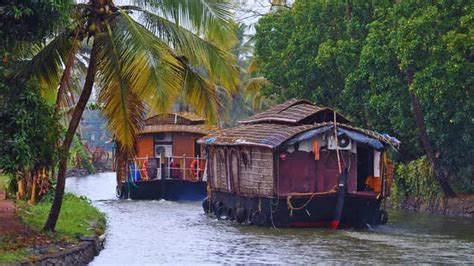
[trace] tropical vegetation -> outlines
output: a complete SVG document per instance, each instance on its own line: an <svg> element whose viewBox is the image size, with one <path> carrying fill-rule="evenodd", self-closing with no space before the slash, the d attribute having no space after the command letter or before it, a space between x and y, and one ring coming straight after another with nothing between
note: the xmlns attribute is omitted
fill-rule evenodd
<svg viewBox="0 0 474 266"><path fill-rule="evenodd" d="M146 111L157 112L169 110L177 100L182 99L198 113L207 115L211 121L216 119L217 107L216 85L230 92L237 87L239 73L234 56L226 51L234 43L231 15L226 1L189 1L185 0L161 1L134 1L134 5L117 5L112 0L91 0L84 4L77 4L71 9L69 25L36 54L20 72L21 76L33 77L40 81L43 93L50 91L57 92L56 100L58 104L66 93L68 80L75 65L75 55L80 51L79 47L85 43L91 46L84 84L76 105L71 115L64 138L60 146L60 156L55 198L44 229L54 231L60 211L64 192L68 153L81 117L94 88L96 86L100 110L108 120L108 128L114 135L120 150L133 152L134 137L142 125Z"/></svg>
<svg viewBox="0 0 474 266"><path fill-rule="evenodd" d="M293 97L308 98L321 105L332 106L351 117L355 124L395 135L402 143L400 150L393 155L400 163L408 163L423 156L431 167L433 176L446 196L453 196L457 193L474 192L474 160L468 156L474 148L474 126L473 69L474 7L471 1L458 0L454 1L374 1L344 0L333 1L315 0L311 1L296 1L291 9L281 9L260 19L257 27L255 53L259 73L272 82L261 90L263 95L282 101ZM397 177L399 182L410 184L412 173L406 174L421 163L414 161L415 165L399 169ZM415 191L410 188L405 192Z"/></svg>

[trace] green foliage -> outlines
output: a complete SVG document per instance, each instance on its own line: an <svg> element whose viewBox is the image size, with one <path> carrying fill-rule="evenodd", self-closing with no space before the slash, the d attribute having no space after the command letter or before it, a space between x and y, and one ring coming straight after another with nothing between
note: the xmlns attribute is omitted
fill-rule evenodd
<svg viewBox="0 0 474 266"><path fill-rule="evenodd" d="M55 147L55 143L60 134L60 128L56 118L53 116L53 108L45 103L39 94L38 86L33 82L24 82L16 80L6 82L5 75L0 80L5 82L0 84L0 168L6 173L14 176L19 172L27 170L33 170L41 166L46 167L52 166L57 159L58 155ZM0 65L0 75L5 74L5 69Z"/></svg>
<svg viewBox="0 0 474 266"><path fill-rule="evenodd" d="M45 1L23 0L7 0L2 2L0 9L0 48L4 54L15 53L29 48L34 43L38 43L45 40L46 37L50 36L67 22L68 18L67 13L70 8L73 1L69 0L55 0Z"/></svg>
<svg viewBox="0 0 474 266"><path fill-rule="evenodd" d="M0 191L6 191L7 189L7 185L9 181L10 177L8 175L0 174Z"/></svg>
<svg viewBox="0 0 474 266"><path fill-rule="evenodd" d="M70 156L71 160L68 161L69 165L69 167L74 167L76 161L79 156L80 159L83 167L90 173L94 173L96 172L95 168L92 163L90 156L86 150L78 135L75 135L73 141L70 151Z"/></svg>
<svg viewBox="0 0 474 266"><path fill-rule="evenodd" d="M393 184L391 200L397 207L409 196L420 198L424 200L430 200L437 199L441 194L441 190L434 176L428 161L425 156L421 157L421 158L405 164L398 164L395 173L395 181Z"/></svg>
<svg viewBox="0 0 474 266"><path fill-rule="evenodd" d="M80 235L87 235L94 234L99 235L104 233L105 229L105 214L93 207L91 201L85 197L79 197L70 193L65 193L63 201L63 207L59 217L58 223L56 228L57 234L56 236L60 238L66 236L73 239ZM36 205L30 205L23 201L18 202L19 208L18 215L24 224L41 231L51 207L51 202L44 200Z"/></svg>
<svg viewBox="0 0 474 266"><path fill-rule="evenodd" d="M15 251L1 252L0 250L0 263L12 263L25 260L28 257L27 254L26 250L22 249Z"/></svg>
<svg viewBox="0 0 474 266"><path fill-rule="evenodd" d="M272 13L260 19L257 28L255 49L259 70L272 84L263 89L264 94L273 96L280 101L293 97L309 98L319 104L334 107L348 116L356 125L395 135L402 143L400 151L395 155L398 161L406 163L423 155L411 108L409 91L413 92L421 102L429 138L458 191L474 191L474 157L468 156L474 148L474 96L472 92L474 67L474 4L469 0L443 1L418 1L414 0L398 1L332 1L317 0L313 1L296 1L292 9ZM408 86L407 71L413 72L413 83Z"/></svg>

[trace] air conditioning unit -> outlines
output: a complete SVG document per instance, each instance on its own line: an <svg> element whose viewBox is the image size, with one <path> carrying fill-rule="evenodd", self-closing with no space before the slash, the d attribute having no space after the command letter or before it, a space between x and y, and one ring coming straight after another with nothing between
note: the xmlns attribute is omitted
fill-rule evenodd
<svg viewBox="0 0 474 266"><path fill-rule="evenodd" d="M172 155L172 145L159 144L155 144L155 157L160 157L162 153L167 157L171 157Z"/></svg>
<svg viewBox="0 0 474 266"><path fill-rule="evenodd" d="M334 136L333 135L329 137L328 144L328 149L331 150L336 150L336 148L337 146L339 150L351 150L352 146L352 140L345 136L338 136L338 145L336 145L336 140Z"/></svg>

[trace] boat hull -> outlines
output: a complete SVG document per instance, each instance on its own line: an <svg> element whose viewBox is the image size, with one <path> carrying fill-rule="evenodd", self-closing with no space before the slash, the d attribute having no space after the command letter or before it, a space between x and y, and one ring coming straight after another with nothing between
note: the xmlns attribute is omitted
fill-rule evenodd
<svg viewBox="0 0 474 266"><path fill-rule="evenodd" d="M179 179L156 179L154 180L140 181L132 183L124 182L117 188L117 196L120 198L129 198L139 200L157 200L161 199L175 201L187 200L192 201L198 201L203 200L206 196L206 191L207 183L202 181L195 182Z"/></svg>
<svg viewBox="0 0 474 266"><path fill-rule="evenodd" d="M251 216L255 213L259 213L259 220L257 225L264 226L287 227L318 227L341 228L347 227L362 228L369 226L374 226L386 222L381 220L380 207L381 201L372 196L368 196L346 193L341 216L337 218L336 209L338 197L337 192L327 193L320 195L291 197L290 202L293 209L288 208L288 197L253 197L239 196L230 193L217 191L211 191L211 212L219 218L223 212L217 210L223 206L235 215L237 213L236 208L240 207L240 213L245 209L246 223L250 224L254 223ZM224 215L226 218L233 215ZM231 220L236 217L230 217ZM382 215L386 216L386 212Z"/></svg>

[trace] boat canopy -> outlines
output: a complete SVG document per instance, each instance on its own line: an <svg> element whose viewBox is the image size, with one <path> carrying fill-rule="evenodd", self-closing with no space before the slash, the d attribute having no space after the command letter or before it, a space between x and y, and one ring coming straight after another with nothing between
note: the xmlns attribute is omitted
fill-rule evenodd
<svg viewBox="0 0 474 266"><path fill-rule="evenodd" d="M334 123L330 122L324 122L311 125L293 126L278 124L257 124L243 125L210 134L200 139L198 143L209 145L240 145L261 146L275 149L288 146L300 141L311 138L315 136L326 132L333 129ZM372 131L351 126L346 124L337 123L338 134L346 136L358 142L366 143L376 149L382 149L386 146L398 147L400 143L399 141L385 134L385 135Z"/></svg>

